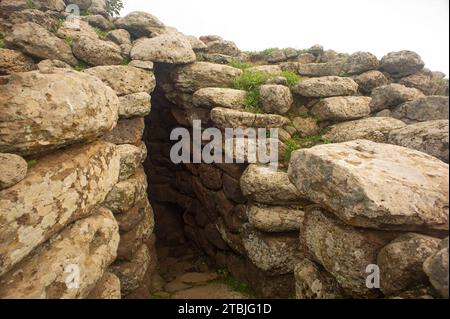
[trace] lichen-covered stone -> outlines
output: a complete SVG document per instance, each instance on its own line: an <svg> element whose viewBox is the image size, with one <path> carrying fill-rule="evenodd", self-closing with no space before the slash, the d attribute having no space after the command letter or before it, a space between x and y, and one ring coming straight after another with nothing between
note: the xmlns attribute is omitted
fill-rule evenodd
<svg viewBox="0 0 450 319"><path fill-rule="evenodd" d="M387 85L376 88L373 90L371 95L372 99L370 106L372 112L378 111L394 107L406 102L415 100L424 97L424 94L418 90L414 88L408 88L400 84L393 83Z"/></svg>
<svg viewBox="0 0 450 319"><path fill-rule="evenodd" d="M4 153L0 153L0 190L10 187L18 183L25 178L27 171L27 162L21 157L17 155L13 154Z"/></svg>
<svg viewBox="0 0 450 319"><path fill-rule="evenodd" d="M283 232L298 231L304 218L304 211L299 209L282 206L252 206L248 208L248 215L249 223L258 230L264 232Z"/></svg>
<svg viewBox="0 0 450 319"><path fill-rule="evenodd" d="M162 34L165 30L165 26L159 19L152 15L145 12L136 11L130 13L124 17L118 19L115 23L118 28L124 29L130 32L135 38L144 37L153 37Z"/></svg>
<svg viewBox="0 0 450 319"><path fill-rule="evenodd" d="M151 96L146 92L140 92L119 97L119 118L129 118L137 116L138 117L143 117L149 114L151 110Z"/></svg>
<svg viewBox="0 0 450 319"><path fill-rule="evenodd" d="M311 113L320 120L323 121L327 120L332 121L344 121L356 119L364 117L370 115L370 107L371 97L361 97L355 96L353 97L336 97L326 98L320 101L312 108Z"/></svg>
<svg viewBox="0 0 450 319"><path fill-rule="evenodd" d="M267 113L285 114L289 111L293 103L293 99L292 94L289 88L285 86L281 85L266 84L260 87L260 99L263 110Z"/></svg>
<svg viewBox="0 0 450 319"><path fill-rule="evenodd" d="M388 73L393 77L400 78L415 73L423 68L425 64L417 53L411 51L403 50L405 51L393 52L389 53L382 58L380 65L380 70L384 71Z"/></svg>
<svg viewBox="0 0 450 319"><path fill-rule="evenodd" d="M34 63L32 59L26 56L22 53L18 51L8 49L0 48L0 75L9 75L13 73L22 72L27 72L36 69L36 65Z"/></svg>
<svg viewBox="0 0 450 319"><path fill-rule="evenodd" d="M344 66L343 69L344 72L350 74L360 74L367 71L373 70L377 70L379 66L379 62L376 56L369 52L355 52L349 57Z"/></svg>
<svg viewBox="0 0 450 319"><path fill-rule="evenodd" d="M334 76L325 76L327 77L312 78L303 80L292 89L294 93L307 97L323 97L344 96L353 95L357 92L358 88L358 84L351 79L342 77Z"/></svg>
<svg viewBox="0 0 450 319"><path fill-rule="evenodd" d="M195 106L200 107L211 109L216 107L220 107L234 109L244 109L245 107L244 103L247 93L246 91L224 88L204 88L197 91L193 94L193 99L192 101Z"/></svg>
<svg viewBox="0 0 450 319"><path fill-rule="evenodd" d="M105 41L97 37L98 38L87 36L79 36L81 37L76 37L73 41L72 49L73 53L78 59L87 63L92 66L113 65L120 65L123 60L121 53L121 48L116 44L110 41Z"/></svg>
<svg viewBox="0 0 450 319"><path fill-rule="evenodd" d="M448 240L447 242L447 247L444 248L431 256L425 261L423 265L423 269L428 276L429 279L434 288L438 291L441 296L448 299L449 297L449 253Z"/></svg>
<svg viewBox="0 0 450 319"><path fill-rule="evenodd" d="M371 70L363 73L359 75L354 78L355 82L359 85L359 89L362 93L366 94L370 94L375 88L386 85L390 82L389 81L383 73L379 71L375 70Z"/></svg>
<svg viewBox="0 0 450 319"><path fill-rule="evenodd" d="M248 112L224 108L218 107L211 110L211 119L217 128L243 128L241 129L249 128L274 128L281 127L289 123L289 119L285 117L279 115L271 114L256 114Z"/></svg>
<svg viewBox="0 0 450 319"><path fill-rule="evenodd" d="M94 289L90 293L87 298L88 299L100 300L117 299L121 299L121 295L120 282L119 278L110 272L106 272L101 279L97 283Z"/></svg>
<svg viewBox="0 0 450 319"><path fill-rule="evenodd" d="M409 124L414 123L435 120L449 120L449 96L427 96L411 101L402 104L396 107L391 110L391 116L395 118L399 119Z"/></svg>

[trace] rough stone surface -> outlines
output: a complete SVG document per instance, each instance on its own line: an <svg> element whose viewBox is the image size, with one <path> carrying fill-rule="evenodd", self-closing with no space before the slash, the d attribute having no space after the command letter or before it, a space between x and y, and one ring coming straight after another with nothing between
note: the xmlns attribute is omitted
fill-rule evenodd
<svg viewBox="0 0 450 319"><path fill-rule="evenodd" d="M81 141L86 141L112 129L116 124L118 113L118 99L115 93L97 79L88 75L69 70L60 69L51 74L44 74L36 71L14 74L6 85L0 86L0 107L2 111L0 115L0 152L11 152L21 154L31 154L54 149Z"/></svg>
<svg viewBox="0 0 450 319"><path fill-rule="evenodd" d="M2 244L0 248L0 258L2 262L0 266L0 274L3 274L32 251L36 247L50 238L72 222L89 215L93 207L101 203L118 179L119 171L119 158L113 145L102 141L82 146L76 146L66 150L58 152L38 160L36 165L29 169L27 176L22 182L0 192L0 237Z"/></svg>
<svg viewBox="0 0 450 319"><path fill-rule="evenodd" d="M252 206L248 208L248 215L249 223L258 230L264 232L283 232L298 231L304 218L304 212L299 209L281 206Z"/></svg>
<svg viewBox="0 0 450 319"><path fill-rule="evenodd" d="M350 56L343 67L343 71L349 74L360 74L367 71L373 70L377 70L379 66L379 62L377 57L369 52L356 52L351 55Z"/></svg>
<svg viewBox="0 0 450 319"><path fill-rule="evenodd" d="M303 76L314 77L337 76L339 76L342 72L344 64L344 61L339 60L336 60L325 63L318 63L298 64L298 73Z"/></svg>
<svg viewBox="0 0 450 319"><path fill-rule="evenodd" d="M14 50L0 48L0 75L9 75L13 73L22 72L33 71L36 67L32 59L26 56L22 53Z"/></svg>
<svg viewBox="0 0 450 319"><path fill-rule="evenodd" d="M350 78L346 78L334 76L328 76L326 77L322 77L316 78L306 79L302 81L293 88L293 92L301 95L307 97L322 97L343 96L352 95L356 93L358 89L358 84L351 79Z"/></svg>
<svg viewBox="0 0 450 319"><path fill-rule="evenodd" d="M399 78L413 74L419 71L423 68L425 64L417 53L410 51L406 51L392 52L388 54L381 59L380 70L384 71L388 73L394 77Z"/></svg>
<svg viewBox="0 0 450 319"><path fill-rule="evenodd" d="M423 153L393 145L373 143L364 139L345 143L319 146L309 149L297 151L293 153L289 169L289 177L302 195L331 211L348 224L355 226L382 229L394 229L410 231L430 229L439 230L448 230L448 165L437 159Z"/></svg>
<svg viewBox="0 0 450 319"><path fill-rule="evenodd" d="M361 118L369 115L371 110L370 111L370 106L371 98L367 97L356 97L334 97L323 99L312 108L311 113L321 121L327 120L332 121L344 121Z"/></svg>
<svg viewBox="0 0 450 319"><path fill-rule="evenodd" d="M124 29L130 32L135 38L144 37L154 37L161 34L165 32L165 26L159 19L152 15L144 12L131 12L127 16L118 19L115 23L118 28Z"/></svg>
<svg viewBox="0 0 450 319"><path fill-rule="evenodd" d="M118 145L116 149L120 157L120 169L119 180L122 181L128 179L144 161L147 156L147 149L144 143L140 143L142 144L138 146L128 144Z"/></svg>
<svg viewBox="0 0 450 319"><path fill-rule="evenodd" d="M141 142L145 126L144 118L140 117L134 117L132 118L119 120L116 127L110 132L104 135L103 139L108 142L120 145L125 144L131 144L135 145Z"/></svg>
<svg viewBox="0 0 450 319"><path fill-rule="evenodd" d="M73 66L77 64L77 61L73 55L70 46L64 41L37 24L32 22L28 22L19 25L15 25L12 32L5 38L5 43L9 46L18 48L21 51L33 56L43 59L57 59L65 62Z"/></svg>
<svg viewBox="0 0 450 319"><path fill-rule="evenodd" d="M372 100L370 104L372 112L379 111L385 109L394 107L406 102L415 100L424 97L424 94L418 90L413 88L408 88L400 84L394 83L387 85L376 88L372 91Z"/></svg>
<svg viewBox="0 0 450 319"><path fill-rule="evenodd" d="M438 72L432 72L429 70L425 69L416 73L400 79L398 83L406 86L418 89L426 95L437 95L441 93L443 85L445 87L445 82L444 77Z"/></svg>
<svg viewBox="0 0 450 319"><path fill-rule="evenodd" d="M383 73L379 71L375 70L371 70L363 73L359 75L354 78L355 82L359 85L359 89L362 93L369 94L376 88L382 86L386 85L390 82L389 81Z"/></svg>
<svg viewBox="0 0 450 319"><path fill-rule="evenodd" d="M0 190L10 187L18 183L25 178L27 172L28 166L27 168L27 163L23 158L19 156L14 154L0 153Z"/></svg>
<svg viewBox="0 0 450 319"><path fill-rule="evenodd" d="M340 123L332 126L328 132L323 137L335 143L345 142L360 139L366 139L374 142L385 143L388 141L388 136L391 131L405 127L405 123L399 120L394 119L390 117L371 117L363 119Z"/></svg>
<svg viewBox="0 0 450 319"><path fill-rule="evenodd" d="M280 66L278 65L258 65L260 66L256 66L248 68L247 71L251 73L257 73L255 72L262 73L272 76L278 76L282 74L282 70Z"/></svg>
<svg viewBox="0 0 450 319"><path fill-rule="evenodd" d="M87 36L80 36L73 40L72 50L74 55L79 59L93 66L112 65L119 65L123 62L123 58L121 54L121 48L116 44L110 41L105 41L98 38L91 37Z"/></svg>
<svg viewBox="0 0 450 319"><path fill-rule="evenodd" d="M196 56L189 42L185 37L178 34L164 34L151 39L145 38L139 40L135 42L131 51L131 58L134 60L139 60L157 62L175 64L185 64L193 62L196 60Z"/></svg>
<svg viewBox="0 0 450 319"><path fill-rule="evenodd" d="M245 109L244 101L247 94L246 91L223 88L204 88L195 92L193 96L193 101L194 105L198 107L202 107L211 109L216 107L220 107L234 109Z"/></svg>
<svg viewBox="0 0 450 319"><path fill-rule="evenodd" d="M440 159L448 164L449 160L449 120L437 120L435 121L430 121L409 125L403 128L391 131L389 134L388 143L414 149L418 151L423 152Z"/></svg>
<svg viewBox="0 0 450 319"><path fill-rule="evenodd" d="M224 108L218 107L211 110L211 119L217 128L223 128L274 128L281 127L289 123L289 119L279 115L269 114L259 114Z"/></svg>
<svg viewBox="0 0 450 319"><path fill-rule="evenodd" d="M117 299L121 299L120 285L120 281L118 277L111 273L106 272L90 293L86 299L102 300Z"/></svg>
<svg viewBox="0 0 450 319"><path fill-rule="evenodd" d="M139 92L141 93L136 93L123 96L119 97L119 118L129 118L137 116L139 117L143 117L149 114L151 110L151 96L146 92Z"/></svg>
<svg viewBox="0 0 450 319"><path fill-rule="evenodd" d="M377 259L377 264L380 268L380 282L382 292L386 295L393 295L416 287L422 284L426 286L428 279L422 268L424 261L429 257L438 251L440 240L436 238L413 233L408 233L397 238L382 249L379 253Z"/></svg>
<svg viewBox="0 0 450 319"><path fill-rule="evenodd" d="M426 97L418 98L416 100L404 103L392 109L391 116L395 118L400 119L408 124L433 120L449 120L449 97L443 96L428 96Z"/></svg>
<svg viewBox="0 0 450 319"><path fill-rule="evenodd" d="M112 41L118 45L127 44L131 44L131 39L130 35L128 31L123 29L114 29L116 30L109 31L106 36L106 38Z"/></svg>
<svg viewBox="0 0 450 319"><path fill-rule="evenodd" d="M249 165L249 166L241 177L240 183L243 194L250 199L263 204L281 205L285 204L294 203L301 201L300 194L292 183L290 182L287 174L282 172L275 172L268 167L253 165Z"/></svg>
<svg viewBox="0 0 450 319"><path fill-rule="evenodd" d="M234 42L228 41L222 41L218 40L220 41L212 41L207 43L207 52L211 54L219 54L226 55L234 57L239 55L240 51Z"/></svg>
<svg viewBox="0 0 450 319"><path fill-rule="evenodd" d="M306 137L315 135L319 133L320 132L320 128L318 124L316 119L309 117L297 117L293 119L292 123L294 127L298 134L302 137Z"/></svg>
<svg viewBox="0 0 450 319"><path fill-rule="evenodd" d="M265 112L270 113L284 114L289 111L293 103L293 99L292 94L289 88L285 86L279 85L266 85L268 84L260 86L260 99L262 107Z"/></svg>
<svg viewBox="0 0 450 319"><path fill-rule="evenodd" d="M119 240L118 225L110 211L104 209L98 209L94 215L78 221L61 232L36 250L31 257L18 264L16 268L1 278L0 283L0 298L15 298L38 299L86 298L90 292L95 286L97 281L101 279L105 270L115 258ZM69 288L66 283L71 279L67 276L67 272L73 272L75 265L79 270L79 288Z"/></svg>
<svg viewBox="0 0 450 319"><path fill-rule="evenodd" d="M86 73L94 76L102 80L106 84L115 90L119 96L136 93L145 92L149 93L156 87L156 81L153 73L131 66L97 66L99 67L90 68L84 71Z"/></svg>
<svg viewBox="0 0 450 319"><path fill-rule="evenodd" d="M423 265L423 269L428 276L431 283L435 289L439 292L441 296L448 299L449 297L449 254L448 241L447 243L447 247L439 251L428 258Z"/></svg>

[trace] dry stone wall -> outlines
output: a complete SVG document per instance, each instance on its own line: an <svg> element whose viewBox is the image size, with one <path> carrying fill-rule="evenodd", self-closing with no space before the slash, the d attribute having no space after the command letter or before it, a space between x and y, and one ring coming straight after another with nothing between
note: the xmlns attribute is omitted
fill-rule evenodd
<svg viewBox="0 0 450 319"><path fill-rule="evenodd" d="M217 36L194 37L185 35L147 13L135 12L119 19L108 16L104 0L82 1L0 0L0 12L0 298L151 298L157 266L156 245L177 247L181 254L191 242L218 268L225 269L239 280L250 284L257 296L308 299L321 298L448 297L448 251L448 82L443 74L425 69L421 57L411 51L391 52L380 60L369 52L342 54L316 46L306 50L287 49L253 53L241 52L234 43ZM275 172L264 165L250 163L248 152L244 163L174 163L169 156L174 142L170 137L173 128L182 127L192 131L195 120L201 120L202 128L278 128L279 169ZM77 4L84 14L76 29L67 24L67 4ZM380 281L368 282L373 271L379 271Z"/></svg>

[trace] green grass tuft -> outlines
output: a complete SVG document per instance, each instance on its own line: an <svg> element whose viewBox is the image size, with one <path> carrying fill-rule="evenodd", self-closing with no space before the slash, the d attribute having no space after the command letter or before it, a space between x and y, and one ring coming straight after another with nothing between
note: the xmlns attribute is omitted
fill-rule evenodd
<svg viewBox="0 0 450 319"><path fill-rule="evenodd" d="M101 39L105 39L107 35L107 32L104 31L97 27L95 27L94 30L99 37Z"/></svg>
<svg viewBox="0 0 450 319"><path fill-rule="evenodd" d="M301 137L295 134L288 140L283 143L288 147L284 155L284 161L289 162L291 158L293 152L299 149L306 148L310 148L319 145L328 144L332 144L332 141L323 137L327 130L322 130L319 134L311 136L305 137Z"/></svg>
<svg viewBox="0 0 450 319"><path fill-rule="evenodd" d="M35 3L31 0L26 0L26 2L28 9L36 9L36 7Z"/></svg>
<svg viewBox="0 0 450 319"><path fill-rule="evenodd" d="M291 88L295 86L297 84L302 80L301 76L291 71L283 71L282 74L283 77L287 79L288 85Z"/></svg>
<svg viewBox="0 0 450 319"><path fill-rule="evenodd" d="M73 38L69 36L65 36L64 39L65 43L69 45L71 48L73 44Z"/></svg>
<svg viewBox="0 0 450 319"><path fill-rule="evenodd" d="M246 106L245 111L253 113L262 113L260 102L260 95L259 90L260 86L264 84L268 80L270 76L268 74L260 72L249 72L248 70L244 70L242 76L234 81L233 82L233 88L235 89L247 91L247 95L244 102L245 106Z"/></svg>
<svg viewBox="0 0 450 319"><path fill-rule="evenodd" d="M246 295L250 297L252 297L257 296L255 292L249 285L238 280L231 275L228 270L224 269L220 269L217 271L218 277L214 282L221 283L226 285L233 289L233 290L241 293Z"/></svg>
<svg viewBox="0 0 450 319"><path fill-rule="evenodd" d="M33 166L37 165L37 160L29 160L28 162L27 160L28 168L34 167Z"/></svg>
<svg viewBox="0 0 450 319"><path fill-rule="evenodd" d="M79 72L80 72L88 68L88 67L85 63L81 62L80 62L75 66L73 67L74 69L75 70Z"/></svg>
<svg viewBox="0 0 450 319"><path fill-rule="evenodd" d="M255 66L252 64L247 62L237 61L232 61L227 64L227 65L231 67L237 68L243 70L243 71L249 68Z"/></svg>
<svg viewBox="0 0 450 319"><path fill-rule="evenodd" d="M6 46L3 39L0 38L0 48L5 48Z"/></svg>
<svg viewBox="0 0 450 319"><path fill-rule="evenodd" d="M124 65L128 65L131 61L131 60L129 56L125 56L125 58L124 56L121 64Z"/></svg>

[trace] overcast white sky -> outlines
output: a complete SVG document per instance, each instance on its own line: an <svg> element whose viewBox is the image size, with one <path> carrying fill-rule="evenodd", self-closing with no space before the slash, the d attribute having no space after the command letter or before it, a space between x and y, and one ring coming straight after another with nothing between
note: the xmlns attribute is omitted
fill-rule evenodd
<svg viewBox="0 0 450 319"><path fill-rule="evenodd" d="M198 36L209 34L216 34L235 42L241 50L256 51L271 47L292 47L300 49L309 47L315 44L322 44L325 48L341 52L370 51L380 58L388 52L408 49L420 54L429 69L449 73L449 0L228 0L224 1L210 0L124 0L125 7L122 16L132 11L146 11L156 16L168 26L173 26L183 33Z"/></svg>

